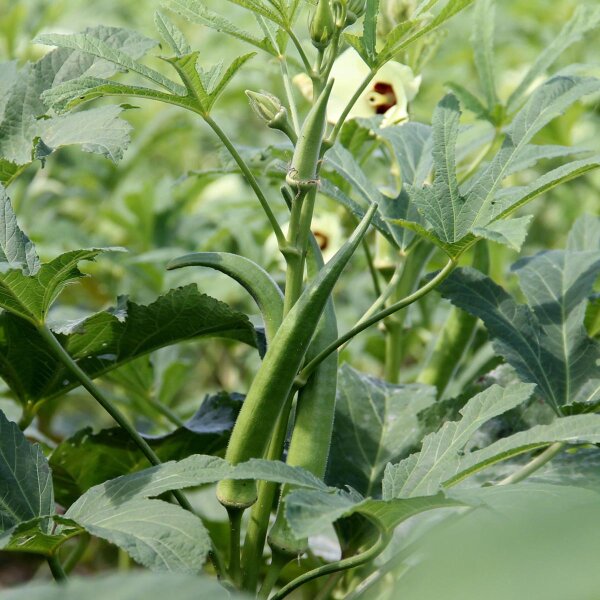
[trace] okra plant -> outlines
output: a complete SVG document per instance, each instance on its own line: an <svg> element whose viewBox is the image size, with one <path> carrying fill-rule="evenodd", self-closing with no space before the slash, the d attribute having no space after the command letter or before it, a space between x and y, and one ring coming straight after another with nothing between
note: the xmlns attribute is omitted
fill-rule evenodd
<svg viewBox="0 0 600 600"><path fill-rule="evenodd" d="M33 555L44 558L58 584L38 585L35 598L74 598L90 592L76 570L90 549L118 547L119 565L131 560L155 574L127 573L88 583L97 593L152 598L175 592L179 598L398 598L418 559L410 527L430 529L438 522L470 521L486 508L500 509L518 493L535 506L542 496L578 487L589 505L598 502L597 487L559 476L570 469L588 480L600 441L600 352L596 282L600 273L600 217L584 214L571 226L565 248L531 252L511 265L518 285L500 273L496 253L519 254L531 222L528 203L600 166L595 148L543 142L545 133L572 106L600 94L591 64L554 68L557 59L600 25L600 8L581 5L506 96L494 71L494 0L232 0L216 13L201 0L166 0L155 16L155 35L91 23L82 33L40 33L33 41L47 50L36 62L1 64L0 117L0 375L21 413L14 423L0 411L0 556ZM285 272L219 246L171 259L165 269L193 278L214 270L237 282L251 298L259 317L252 319L192 283L165 291L148 303L121 296L107 310L83 313L80 295L81 263L128 249L109 247L73 249L42 262L10 197L61 157L60 147L73 145L119 162L129 143L131 126L122 116L140 101L142 114L154 102L185 112L220 145L226 166L198 170L189 177L236 173L254 196L254 211L269 228ZM153 370L164 350L211 337L231 354L241 343L254 351L245 389L227 389L204 398L191 418L165 398L134 398L135 381ZM428 123L413 120L426 63L435 63L451 20L470 28L476 80L468 84L449 82ZM273 141L265 148L248 147L231 138L219 106L236 90L233 79L253 63L278 70L278 88L246 90L247 122ZM71 431L64 435L37 426L46 410L58 415L81 387L116 423L111 429ZM226 40L252 48L226 66L206 64L204 52L187 41L196 28L213 28ZM348 234L333 252L314 215L327 208ZM380 350L358 360L347 347L369 334ZM353 300L358 270L369 285L370 307ZM167 431L141 433L141 419L166 419ZM0 592L1 598L31 597L34 587ZM318 553L325 533L334 543L334 557ZM185 374L178 368L168 376L177 391ZM80 307L76 320L65 317L68 304ZM120 385L130 403L113 397Z"/></svg>

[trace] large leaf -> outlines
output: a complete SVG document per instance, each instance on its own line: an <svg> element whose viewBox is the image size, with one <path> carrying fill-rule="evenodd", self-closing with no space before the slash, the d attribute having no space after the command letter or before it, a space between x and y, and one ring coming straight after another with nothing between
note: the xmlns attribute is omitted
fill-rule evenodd
<svg viewBox="0 0 600 600"><path fill-rule="evenodd" d="M386 469L383 484L383 498L386 500L436 494L443 483L456 473L461 454L476 431L489 420L521 404L531 396L534 387L529 384L515 384L505 388L494 385L473 397L460 412L462 418L458 421L446 422L438 432L427 435L424 439L421 451L394 465L389 465Z"/></svg>
<svg viewBox="0 0 600 600"><path fill-rule="evenodd" d="M128 573L98 577L72 578L65 585L57 586L53 583L45 583L29 584L0 592L0 599L5 600L81 600L81 598L112 598L116 600L162 600L166 597L175 597L179 600L232 600L238 596L231 593L214 580L182 574L160 574L135 571Z"/></svg>
<svg viewBox="0 0 600 600"><path fill-rule="evenodd" d="M482 319L493 341L496 351L514 367L523 380L536 383L542 396L558 411L564 406L580 400L579 394L588 381L600 378L600 345L588 336L584 324L587 299L600 272L600 251L592 249L584 250L548 251L518 262L513 266L529 305L518 304L508 293L490 279L473 269L458 269L440 287L441 293L459 307ZM587 401L593 402L597 394L593 394Z"/></svg>
<svg viewBox="0 0 600 600"><path fill-rule="evenodd" d="M495 0L482 0L475 3L475 17L472 38L472 43L474 50L475 64L478 74L481 87L485 97L488 111L492 111L498 101L495 87L494 64L494 37L495 15Z"/></svg>
<svg viewBox="0 0 600 600"><path fill-rule="evenodd" d="M335 419L326 480L331 485L341 487L348 485L365 496L376 496L381 494L381 482L385 465L403 458L421 438L421 430L418 413L435 402L436 394L435 387L416 384L393 385L361 373L345 364L339 371Z"/></svg>
<svg viewBox="0 0 600 600"><path fill-rule="evenodd" d="M53 514L55 510L51 474L47 461L40 447L32 444L26 439L16 424L7 420L4 413L0 412L0 533L4 533L24 522L35 518ZM47 530L47 524L43 528Z"/></svg>
<svg viewBox="0 0 600 600"><path fill-rule="evenodd" d="M85 428L59 444L50 457L56 500L64 506L68 506L91 487L121 475L138 471L148 466L147 460L127 435L120 428L112 428L95 433L89 428ZM181 427L166 435L146 437L147 441L163 462L183 458L195 454L214 454L224 450L243 398L238 394L228 394L224 392L206 397L197 413Z"/></svg>
<svg viewBox="0 0 600 600"><path fill-rule="evenodd" d="M130 125L118 118L121 109L117 107L104 107L87 112L85 116L75 114L62 117L38 118L47 114L49 105L41 99L41 94L52 87L83 76L104 77L112 75L117 68L99 58L70 49L62 48L50 52L37 62L25 65L12 82L8 81L0 112L0 155L3 166L0 170L0 182L8 183L24 168L31 163L34 149L34 140L38 139L36 155L43 159L51 149L70 144L82 144L85 150L103 154L114 160L118 160L129 141ZM85 35L93 36L107 46L134 58L142 55L156 43L137 33L118 28L100 26L86 30Z"/></svg>
<svg viewBox="0 0 600 600"><path fill-rule="evenodd" d="M232 310L225 304L199 292L195 284L174 289L147 305L141 305L123 298L117 308L95 314L82 320L53 328L60 342L91 378L97 377L153 350L182 341L200 337L214 336L239 340L252 345L262 343L252 325L244 314ZM36 402L61 395L79 385L64 369L33 326L18 317L5 313L0 315L0 373L21 402Z"/></svg>

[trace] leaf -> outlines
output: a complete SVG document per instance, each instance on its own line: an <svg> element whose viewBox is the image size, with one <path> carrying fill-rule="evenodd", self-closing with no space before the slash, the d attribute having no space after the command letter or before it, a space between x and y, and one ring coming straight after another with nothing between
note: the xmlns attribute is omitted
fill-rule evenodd
<svg viewBox="0 0 600 600"><path fill-rule="evenodd" d="M155 571L170 571L180 573L199 573L210 549L210 537L200 518L178 506L160 500L134 499L122 501L102 502L97 498L84 497L84 501L74 503L64 516L76 522L93 535L109 541L125 551L137 562Z"/></svg>
<svg viewBox="0 0 600 600"><path fill-rule="evenodd" d="M474 51L475 64L479 78L481 87L485 97L488 111L492 111L498 102L495 85L494 66L494 37L495 15L495 0L481 0L475 4L475 15L473 31L471 39Z"/></svg>
<svg viewBox="0 0 600 600"><path fill-rule="evenodd" d="M49 309L60 293L69 284L85 275L76 267L82 260L92 260L105 249L74 250L63 254L48 263L42 264L35 273L28 275L19 269L11 269L0 274L0 306L7 311L28 321L35 325L43 323Z"/></svg>
<svg viewBox="0 0 600 600"><path fill-rule="evenodd" d="M445 423L438 432L427 435L424 439L421 451L408 457L399 463L386 468L383 484L383 499L387 500L436 494L444 483L457 472L461 454L475 432L489 420L521 404L531 396L534 385L518 383L505 388L494 385L473 397L460 411L462 418L458 421Z"/></svg>
<svg viewBox="0 0 600 600"><path fill-rule="evenodd" d="M11 203L10 199L4 187L0 184L0 263L3 269L19 269L26 275L34 274L39 270L40 266L39 259L35 250L35 246L19 227Z"/></svg>
<svg viewBox="0 0 600 600"><path fill-rule="evenodd" d="M375 64L377 57L375 43L376 45L376 38L377 18L379 10L379 0L366 0L366 5L363 26L363 30L362 43L364 47L366 57L370 66Z"/></svg>
<svg viewBox="0 0 600 600"><path fill-rule="evenodd" d="M68 540L83 533L84 529L71 520L53 514L43 517L39 517L23 522L0 535L0 549L4 552L32 553L48 557L55 556L59 548Z"/></svg>
<svg viewBox="0 0 600 600"><path fill-rule="evenodd" d="M558 418L549 425L538 425L526 430L501 439L484 448L465 455L459 460L454 474L449 472L445 485L453 485L477 471L488 467L500 461L505 460L526 452L558 442L573 444L589 443L596 444L600 442L600 415L590 414L570 416Z"/></svg>
<svg viewBox="0 0 600 600"><path fill-rule="evenodd" d="M463 506L463 502L447 498L442 495L384 501L362 498L358 493L339 490L332 492L313 490L294 490L285 498L286 517L294 534L300 538L321 534L324 529L337 520L357 513L377 522L383 530L391 533L397 525L418 514L433 509Z"/></svg>
<svg viewBox="0 0 600 600"><path fill-rule="evenodd" d="M339 371L337 396L333 435L328 464L327 483L341 488L347 484L364 496L379 496L385 465L400 459L420 441L421 435L418 413L435 402L436 390L430 386L415 384L393 385L359 372L344 364Z"/></svg>
<svg viewBox="0 0 600 600"><path fill-rule="evenodd" d="M145 306L123 299L117 309L101 312L62 327L52 326L60 342L88 375L95 378L153 350L182 341L201 337L216 336L238 340L251 345L258 345L262 343L252 325L244 314L232 310L227 305L199 292L195 284L174 289ZM62 395L78 385L56 359L36 330L25 322L4 313L0 318L0 373L21 402L35 402Z"/></svg>
<svg viewBox="0 0 600 600"><path fill-rule="evenodd" d="M233 77L249 59L253 58L256 54L255 51L235 58L222 76L215 85L214 88L209 88L210 92L210 100L208 104L208 111L212 108L219 97Z"/></svg>
<svg viewBox="0 0 600 600"><path fill-rule="evenodd" d="M506 136L502 146L492 161L475 180L460 208L457 218L460 226L456 233L454 241L466 235L472 227L484 227L510 206L516 206L519 201L515 199L501 203L502 208L496 206L496 197L502 182L510 172L514 172L522 157L529 155L528 143L535 134L572 104L583 96L600 90L600 80L590 78L568 77L555 77L536 90L516 116L506 131ZM568 168L568 165L560 168Z"/></svg>
<svg viewBox="0 0 600 600"><path fill-rule="evenodd" d="M465 226L460 217L461 210L465 200L460 193L456 176L456 163L455 150L459 127L460 112L458 102L452 94L445 96L435 109L432 120L433 140L433 160L435 171L435 178L432 186L412 188L411 198L419 210L432 225L434 230L443 242L450 243L458 241L464 234Z"/></svg>
<svg viewBox="0 0 600 600"><path fill-rule="evenodd" d="M528 232L528 228L533 216L528 214L528 216L512 219L509 221L497 221L491 223L484 228L473 228L473 232L476 236L485 238L491 241L503 244L516 251L520 251Z"/></svg>
<svg viewBox="0 0 600 600"><path fill-rule="evenodd" d="M167 0L163 4L169 9L193 23L201 24L246 42L276 56L277 52L272 43L268 38L260 38L250 33L239 28L227 19L205 7L199 0Z"/></svg>
<svg viewBox="0 0 600 600"><path fill-rule="evenodd" d="M542 396L557 410L575 401L578 391L588 380L600 377L600 367L595 363L600 357L600 346L588 337L584 325L586 300L600 271L600 253L592 251L548 251L518 262L512 267L518 276L521 287L531 307L519 304L500 287L478 272L470 269L460 269L441 284L439 291L457 306L482 319L493 341L494 347L516 370L523 380L536 383Z"/></svg>
<svg viewBox="0 0 600 600"><path fill-rule="evenodd" d="M122 69L136 73L175 94L181 95L185 93L185 89L180 85L167 78L157 71L146 66L132 58L129 54L117 48L112 47L92 32L85 32L77 34L40 34L33 42L35 43L75 50L107 61Z"/></svg>
<svg viewBox="0 0 600 600"><path fill-rule="evenodd" d="M0 592L0 599L5 600L81 600L81 598L112 598L120 600L162 600L170 596L182 600L231 600L242 597L228 591L215 580L204 577L200 578L195 576L183 574L150 573L132 569L129 573L114 574L81 578L70 578L64 585L58 586L54 583L32 583Z"/></svg>
<svg viewBox="0 0 600 600"><path fill-rule="evenodd" d="M527 72L517 87L510 96L507 103L508 112L515 110L523 97L534 82L541 75L562 55L567 48L581 39L586 34L600 25L600 9L590 6L578 5L572 17L565 25L559 34L553 38L551 42L543 51Z"/></svg>
<svg viewBox="0 0 600 600"><path fill-rule="evenodd" d="M567 249L570 251L600 251L600 217L589 215L581 215L570 230L567 242Z"/></svg>
<svg viewBox="0 0 600 600"><path fill-rule="evenodd" d="M478 97L463 86L454 82L446 82L445 85L459 100L461 105L467 110L473 113L480 119L490 120L491 116L481 100Z"/></svg>
<svg viewBox="0 0 600 600"><path fill-rule="evenodd" d="M162 11L158 10L155 13L154 21L157 28L163 38L177 56L182 56L191 52L191 48L183 33Z"/></svg>
<svg viewBox="0 0 600 600"><path fill-rule="evenodd" d="M0 533L4 533L29 520L53 514L55 510L51 474L47 461L40 447L29 442L15 423L9 422L2 411L0 412L0 491ZM43 530L49 534L48 525L44 524Z"/></svg>
<svg viewBox="0 0 600 600"><path fill-rule="evenodd" d="M138 471L147 467L147 460L124 432L118 428L106 429L94 434L89 426L58 444L50 457L56 500L65 507L70 505L89 488L121 475ZM163 462L176 459L181 459L194 454L215 454L225 449L243 398L238 394L229 394L223 392L206 397L197 413L181 427L165 435L144 437Z"/></svg>
<svg viewBox="0 0 600 600"><path fill-rule="evenodd" d="M58 128L65 128L67 138L76 142L80 136L89 151L98 151L117 160L128 142L129 125L123 121L117 122L118 108L106 109L90 114L89 132L81 123L82 117L76 114L61 118L56 123L54 116L46 114L50 105L40 98L43 92L82 76L101 77L111 76L117 70L114 66L99 58L70 49L62 48L51 51L34 64L26 64L20 71L3 97L3 109L0 113L0 162L0 181L7 184L32 162L33 139L40 138L45 141L47 146L54 148L69 142L61 141ZM156 43L134 32L117 28L100 26L86 30L85 34L101 40L106 45L134 58L142 55ZM90 135L97 131L101 136L98 145ZM114 137L108 144L107 135L113 133ZM103 130L103 123L109 126L107 131Z"/></svg>

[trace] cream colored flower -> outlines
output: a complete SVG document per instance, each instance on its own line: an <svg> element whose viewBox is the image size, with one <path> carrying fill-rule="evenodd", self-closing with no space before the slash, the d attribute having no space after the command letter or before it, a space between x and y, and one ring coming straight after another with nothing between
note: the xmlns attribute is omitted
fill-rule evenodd
<svg viewBox="0 0 600 600"><path fill-rule="evenodd" d="M368 87L360 96L349 113L347 118L367 118L376 115L384 115L384 125L395 124L408 119L407 105L416 95L419 89L421 81L421 76L415 76L411 68L395 61L390 61L379 70ZM340 117L345 107L360 84L369 73L369 68L353 48L349 48L337 58L333 66L330 76L335 79L328 107L328 120L332 123L336 123Z"/></svg>

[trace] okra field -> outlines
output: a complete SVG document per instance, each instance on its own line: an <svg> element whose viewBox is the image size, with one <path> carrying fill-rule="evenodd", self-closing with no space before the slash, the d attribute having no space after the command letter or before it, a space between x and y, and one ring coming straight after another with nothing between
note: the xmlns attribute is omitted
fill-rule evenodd
<svg viewBox="0 0 600 600"><path fill-rule="evenodd" d="M84 0L0 0L0 600L221 600L592 600L600 596L600 182L600 5L593 0L165 0L91 3Z"/></svg>

